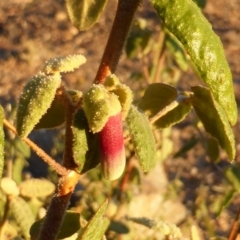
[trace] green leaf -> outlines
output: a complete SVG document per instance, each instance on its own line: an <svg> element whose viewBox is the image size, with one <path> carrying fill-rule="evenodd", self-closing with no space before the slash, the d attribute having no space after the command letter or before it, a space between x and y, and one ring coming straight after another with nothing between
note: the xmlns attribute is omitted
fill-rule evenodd
<svg viewBox="0 0 240 240"><path fill-rule="evenodd" d="M72 128L73 134L73 155L75 163L79 166L76 170L77 171L81 173L83 173L97 166L100 162L99 138L98 134L93 134L89 129L87 120L83 110L81 109L75 114Z"/></svg>
<svg viewBox="0 0 240 240"><path fill-rule="evenodd" d="M119 234L125 234L129 233L129 229L127 225L119 221L112 220L110 224L109 229L111 231L113 231Z"/></svg>
<svg viewBox="0 0 240 240"><path fill-rule="evenodd" d="M142 54L147 54L150 49L148 46L150 46L152 33L146 28L147 26L146 20L142 19L137 19L135 24L132 29L130 35L127 40L126 46L125 48L127 56L132 59L132 58L137 57L137 55L139 51L140 50Z"/></svg>
<svg viewBox="0 0 240 240"><path fill-rule="evenodd" d="M197 139L194 137L187 142L187 143L182 146L180 150L179 150L174 154L173 158L176 158L185 154L190 150L198 143L199 139Z"/></svg>
<svg viewBox="0 0 240 240"><path fill-rule="evenodd" d="M219 144L227 153L230 160L233 161L236 153L234 136L226 115L220 104L216 101L215 101L213 96L208 88L200 86L196 86L191 88L194 93L192 100L192 104L196 113L203 124L205 129L210 135L218 140Z"/></svg>
<svg viewBox="0 0 240 240"><path fill-rule="evenodd" d="M37 124L34 128L34 130L42 129L46 129L53 128L57 127L61 125L65 122L65 110L63 105L62 105L55 97L50 107Z"/></svg>
<svg viewBox="0 0 240 240"><path fill-rule="evenodd" d="M61 78L59 74L51 75L47 75L40 73L32 77L32 78L25 86L21 95L19 101L16 118L16 126L18 134L22 137L26 137L33 129L36 124L38 123L41 118L46 112L51 105L51 104L54 99L57 88L59 87L61 82Z"/></svg>
<svg viewBox="0 0 240 240"><path fill-rule="evenodd" d="M181 42L197 68L202 78L210 88L216 101L219 102L226 114L230 123L233 125L237 122L237 107L234 95L231 71L226 60L222 44L218 36L213 32L211 24L205 18L198 7L193 1L187 0L152 0L153 5L159 16L163 21L167 27L177 38Z"/></svg>
<svg viewBox="0 0 240 240"><path fill-rule="evenodd" d="M178 95L177 90L173 87L169 85L160 83L155 83L150 85L149 85L139 105L138 106L140 109L144 111L147 116L152 117L169 104L176 99Z"/></svg>
<svg viewBox="0 0 240 240"><path fill-rule="evenodd" d="M154 167L156 158L156 148L155 139L149 122L147 116L146 118L145 114L141 113L137 110L137 108L132 105L132 106L126 119L130 134L134 147L136 154L139 160L140 165L143 171L146 172L150 170Z"/></svg>
<svg viewBox="0 0 240 240"><path fill-rule="evenodd" d="M210 158L212 162L217 162L219 159L220 153L219 149L219 145L218 141L215 138L209 137L207 139L207 151L208 155Z"/></svg>
<svg viewBox="0 0 240 240"><path fill-rule="evenodd" d="M107 0L66 0L66 4L69 17L71 21L80 31L85 30L86 30L94 25L98 20L101 14L105 7Z"/></svg>
<svg viewBox="0 0 240 240"><path fill-rule="evenodd" d="M30 228L34 221L34 217L32 212L31 211L29 206L22 197L14 197L10 202L10 208L17 223L20 227L23 234L26 239L30 239L30 235L29 232Z"/></svg>
<svg viewBox="0 0 240 240"><path fill-rule="evenodd" d="M177 38L168 31L166 29L166 45L169 50L174 57L174 59L177 63L181 70L186 71L188 70L189 66L188 60L187 60L185 51L184 50L181 43L179 42Z"/></svg>
<svg viewBox="0 0 240 240"><path fill-rule="evenodd" d="M46 62L42 70L44 73L49 74L54 74L58 72L71 72L86 62L86 58L83 55L79 54L73 54L75 55L70 55L63 57L58 57L50 59Z"/></svg>
<svg viewBox="0 0 240 240"><path fill-rule="evenodd" d="M83 229L81 229L81 231L77 239L75 240L101 240L104 234L110 223L110 221L108 218L104 217L104 214L106 210L108 202L106 199L99 208L98 210Z"/></svg>
<svg viewBox="0 0 240 240"><path fill-rule="evenodd" d="M155 126L160 129L169 127L183 120L186 116L191 110L192 108L191 104L182 102L184 103L179 103L179 105L175 108L167 113L154 123L154 127Z"/></svg>
<svg viewBox="0 0 240 240"><path fill-rule="evenodd" d="M193 2L195 2L198 6L198 7L203 9L206 5L207 0L193 0Z"/></svg>
<svg viewBox="0 0 240 240"><path fill-rule="evenodd" d="M16 138L13 140L13 144L15 148L17 151L16 150L16 155L18 155L20 157L29 158L31 154L31 151L29 146L24 142L18 138Z"/></svg>
<svg viewBox="0 0 240 240"><path fill-rule="evenodd" d="M46 179L37 179L31 178L33 179L29 179L20 183L19 187L20 191L20 194L24 197L32 198L37 197L46 197L52 194L54 194L53 193L55 189L55 185L51 182Z"/></svg>
<svg viewBox="0 0 240 240"><path fill-rule="evenodd" d="M1 105L0 106L0 178L2 177L4 166L4 136L3 123L4 115L4 111Z"/></svg>
<svg viewBox="0 0 240 240"><path fill-rule="evenodd" d="M230 204L231 204L232 200L234 196L235 191L236 193L235 189L230 188L232 189L228 190L227 189L223 196L220 195L217 199L214 200L213 207L213 211L216 215L216 218L219 217L223 210Z"/></svg>
<svg viewBox="0 0 240 240"><path fill-rule="evenodd" d="M80 225L80 214L76 212L68 211L67 211L65 216L59 233L57 239L62 239L70 237L72 235L77 232L81 228ZM33 223L30 230L31 240L36 240L39 234L39 232L41 228L41 226L44 220L44 218L41 219Z"/></svg>
<svg viewBox="0 0 240 240"><path fill-rule="evenodd" d="M228 167L224 174L227 179L232 185L237 192L240 193L240 170L238 166L236 165L230 165L232 166Z"/></svg>

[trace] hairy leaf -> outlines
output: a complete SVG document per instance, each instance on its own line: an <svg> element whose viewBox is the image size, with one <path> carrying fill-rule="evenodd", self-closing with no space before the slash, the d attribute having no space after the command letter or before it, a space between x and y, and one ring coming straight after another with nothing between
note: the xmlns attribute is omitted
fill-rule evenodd
<svg viewBox="0 0 240 240"><path fill-rule="evenodd" d="M65 121L65 110L62 104L55 98L54 99L50 107L37 124L34 128L34 130L42 129L46 129L55 128L61 126Z"/></svg>
<svg viewBox="0 0 240 240"><path fill-rule="evenodd" d="M20 194L24 197L32 198L37 197L46 197L52 194L54 194L53 193L55 189L55 185L51 182L46 179L37 179L31 178L33 179L29 179L20 183L19 187L20 191Z"/></svg>
<svg viewBox="0 0 240 240"><path fill-rule="evenodd" d="M29 232L30 228L34 221L34 217L29 206L22 197L14 197L10 202L10 208L12 211L13 215L21 230L23 234L26 239L30 239L30 235Z"/></svg>
<svg viewBox="0 0 240 240"><path fill-rule="evenodd" d="M224 174L227 179L232 185L235 190L239 193L240 193L240 170L238 166L236 165L230 165L232 166L228 167L224 173Z"/></svg>
<svg viewBox="0 0 240 240"><path fill-rule="evenodd" d="M218 141L214 138L212 137L208 137L207 142L207 151L209 158L210 156L211 161L216 162L219 160L220 153L219 149L219 145Z"/></svg>
<svg viewBox="0 0 240 240"><path fill-rule="evenodd" d="M2 177L4 166L4 134L3 125L4 111L1 105L0 106L0 178Z"/></svg>
<svg viewBox="0 0 240 240"><path fill-rule="evenodd" d="M159 129L170 127L170 126L175 124L183 120L186 116L191 110L192 108L191 104L187 103L180 103L177 107L167 113L154 123L154 126L156 126L156 128L161 128Z"/></svg>
<svg viewBox="0 0 240 240"><path fill-rule="evenodd" d="M76 55L71 55L64 57L59 57L48 60L45 64L42 71L47 74L53 74L57 72L71 72L78 67L86 62L86 58L82 55L78 54L79 55L75 54Z"/></svg>
<svg viewBox="0 0 240 240"><path fill-rule="evenodd" d="M24 88L19 100L19 103L17 111L16 120L16 125L18 134L22 137L26 137L33 129L34 127L39 121L43 115L44 115L54 99L57 88L59 87L61 82L61 78L59 74L51 75L46 75L42 73L39 73L30 80Z"/></svg>
<svg viewBox="0 0 240 240"><path fill-rule="evenodd" d="M81 108L75 115L72 128L73 134L73 155L75 163L79 166L76 170L77 171L81 173L83 173L97 166L100 162L99 138L98 134L93 134L89 129L87 120L83 110Z"/></svg>
<svg viewBox="0 0 240 240"><path fill-rule="evenodd" d="M189 66L189 65L188 61L186 57L186 53L184 51L181 43L179 43L178 39L168 31L166 31L166 45L168 49L169 49L171 53L174 57L174 59L177 63L181 70L186 71L188 70Z"/></svg>
<svg viewBox="0 0 240 240"><path fill-rule="evenodd" d="M206 131L213 137L217 139L220 145L227 153L230 160L233 161L236 153L234 137L231 127L229 123L226 115L220 104L216 101L208 88L200 86L192 87L194 94L192 100L192 104L196 113L203 124Z"/></svg>
<svg viewBox="0 0 240 240"><path fill-rule="evenodd" d="M75 233L81 228L80 225L80 214L76 212L68 211L67 211L65 216L59 233L57 239L64 239L69 237ZM36 240L42 225L44 221L44 218L41 219L33 223L30 229L31 240Z"/></svg>
<svg viewBox="0 0 240 240"><path fill-rule="evenodd" d="M229 121L233 126L237 120L237 108L234 95L231 71L226 60L222 44L218 36L214 33L210 24L203 15L197 5L192 0L151 0L159 16L164 22L169 30L174 34L183 45L197 68L202 78L210 88L216 101L219 102L223 109L226 113Z"/></svg>
<svg viewBox="0 0 240 240"><path fill-rule="evenodd" d="M107 0L66 0L66 4L68 12L69 17L71 21L80 31L85 30L93 26L98 20L106 4Z"/></svg>
<svg viewBox="0 0 240 240"><path fill-rule="evenodd" d="M133 106L132 106L126 119L130 134L135 150L135 151L140 163L140 165L143 171L146 172L150 170L154 167L156 158L156 148L155 139L150 125L148 119L143 113L139 112L137 108Z"/></svg>
<svg viewBox="0 0 240 240"><path fill-rule="evenodd" d="M106 210L108 202L109 201L105 200L98 210L83 229L81 229L80 233L77 239L75 240L101 240L104 234L110 223L110 221L108 218L104 217L104 214Z"/></svg>
<svg viewBox="0 0 240 240"><path fill-rule="evenodd" d="M144 111L147 116L152 117L169 104L176 99L178 94L176 89L173 87L169 85L160 83L155 83L150 85L149 85L139 105L138 106L140 109Z"/></svg>

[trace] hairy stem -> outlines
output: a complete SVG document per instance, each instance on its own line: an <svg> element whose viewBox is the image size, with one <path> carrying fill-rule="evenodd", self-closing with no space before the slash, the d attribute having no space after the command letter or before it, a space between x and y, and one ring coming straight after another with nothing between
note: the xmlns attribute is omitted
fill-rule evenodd
<svg viewBox="0 0 240 240"><path fill-rule="evenodd" d="M189 96L181 96L181 95L177 97L177 99L172 102L171 103L161 110L155 115L148 121L152 124L172 110L177 107L180 103L187 102L191 99L190 98Z"/></svg>
<svg viewBox="0 0 240 240"><path fill-rule="evenodd" d="M61 86L61 87L58 91L56 96L58 97L59 101L61 101L65 108L65 144L64 148L63 165L64 166L69 169L73 169L77 167L76 163L74 162L73 155L73 139L72 126L74 115L76 111L78 106L77 107L74 105L69 97L67 92L64 86Z"/></svg>
<svg viewBox="0 0 240 240"><path fill-rule="evenodd" d="M60 175L66 175L68 171L68 170L58 163L52 158L44 151L38 146L28 138L26 137L27 138L22 138L22 142L23 140L36 154L40 157L50 166ZM18 135L18 134L15 128L10 122L5 119L3 121L4 126L8 128L10 130L15 134Z"/></svg>
<svg viewBox="0 0 240 240"><path fill-rule="evenodd" d="M94 83L98 84L104 82L105 77L115 72L120 57L130 29L134 16L138 6L139 6L140 0L119 0L117 10L113 24L103 56L95 79Z"/></svg>
<svg viewBox="0 0 240 240"><path fill-rule="evenodd" d="M70 198L77 183L80 177L80 175L74 171L70 171L67 175L60 178L58 182L58 187L56 191L55 195L52 199L50 204L39 234L38 239L39 240L56 240L67 209L68 207Z"/></svg>

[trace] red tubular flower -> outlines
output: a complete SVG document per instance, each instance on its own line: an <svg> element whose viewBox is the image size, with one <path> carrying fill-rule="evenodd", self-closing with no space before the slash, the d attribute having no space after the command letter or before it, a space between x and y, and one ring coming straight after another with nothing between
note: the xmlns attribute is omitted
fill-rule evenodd
<svg viewBox="0 0 240 240"><path fill-rule="evenodd" d="M110 180L114 180L120 177L124 171L126 159L125 158L124 140L123 136L122 121L122 117L121 112L117 113L117 114L110 117L109 118L107 122L103 128L100 132L100 139L101 159L101 163L102 173L105 178Z"/></svg>

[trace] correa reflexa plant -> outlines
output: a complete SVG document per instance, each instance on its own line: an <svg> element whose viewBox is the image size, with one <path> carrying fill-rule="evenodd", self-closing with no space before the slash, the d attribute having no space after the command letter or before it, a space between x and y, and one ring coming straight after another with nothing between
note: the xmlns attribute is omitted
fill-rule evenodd
<svg viewBox="0 0 240 240"><path fill-rule="evenodd" d="M189 112L193 109L207 132L227 154L230 161L234 160L236 152L232 128L237 120L237 107L234 96L232 78L220 39L213 31L211 25L203 15L200 9L193 0L152 0L151 2L163 24L166 33L182 45L203 82L203 86L195 86L185 91L179 91L173 86L156 81L149 84L138 104L134 104L134 92L129 88L127 80L125 84L114 74L128 37L131 38L131 28L137 8L141 4L141 0L118 0L118 5L115 17L98 70L90 88L84 92L79 89L66 89L61 73L71 72L85 63L87 59L81 55L60 56L47 61L41 70L27 82L19 99L14 127L4 116L4 110L0 106L0 167L2 176L4 169L4 134L3 127L11 131L27 144L50 166L55 170L59 177L54 196L52 197L45 217L35 222L33 217L22 197L26 197L30 194L25 189L41 186L45 186L41 196L46 196L54 190L54 185L44 180L31 180L24 182L19 186L10 178L4 177L1 183L2 192L7 196L6 206L3 219L1 223L1 235L10 208L21 229L22 235L25 239L51 240L67 238L74 234L74 240L97 240L104 239L104 235L111 221L104 215L108 204L107 198L89 221L84 220L80 221L80 213L67 211L70 198L79 180L83 174L92 169L100 166L102 176L111 182L122 177L127 164L125 146L131 142L140 166L143 172L149 172L156 164L156 141L152 129L160 129L168 127L183 120ZM94 25L103 11L107 0L66 0L66 6L70 20L80 31L88 29ZM65 138L63 159L61 164L54 160L28 138L29 133L37 129L54 128L64 124L65 130ZM177 229L162 225L162 229L166 229L166 239L182 239ZM147 226L158 225L145 219L132 219L128 219ZM194 228L189 239L199 239ZM30 196L40 196L38 192L32 190ZM23 217L27 212L27 220L22 221Z"/></svg>

